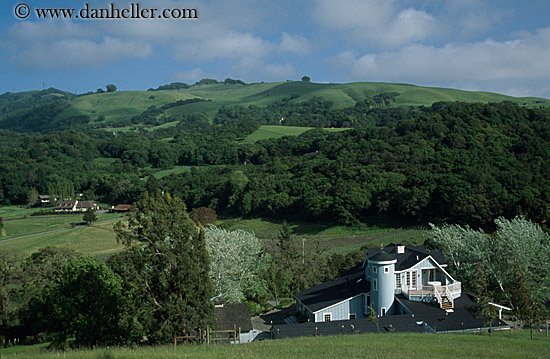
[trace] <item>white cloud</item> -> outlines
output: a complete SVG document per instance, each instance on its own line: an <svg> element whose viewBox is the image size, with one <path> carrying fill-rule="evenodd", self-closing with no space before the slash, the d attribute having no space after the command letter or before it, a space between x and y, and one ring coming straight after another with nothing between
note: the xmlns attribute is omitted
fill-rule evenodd
<svg viewBox="0 0 550 359"><path fill-rule="evenodd" d="M360 57L356 57L348 73L351 78L359 80L398 82L408 82L429 85L445 85L456 84L462 87L475 88L486 87L489 83L497 84L501 89L506 82L511 89L515 81L543 79L550 79L550 66L548 62L550 55L550 27L532 33L528 33L509 41L501 41L488 40L472 43L450 43L440 47L418 44L410 45L396 51L373 54L366 54ZM349 66L350 58L350 52L340 53L336 60L345 61Z"/></svg>
<svg viewBox="0 0 550 359"><path fill-rule="evenodd" d="M94 67L107 63L124 61L129 58L144 58L148 56L152 53L152 49L151 45L137 41L124 41L106 36L100 39L94 39L67 37L54 40L50 42L33 41L25 48L20 48L12 59L18 66L43 69L62 69L71 68Z"/></svg>
<svg viewBox="0 0 550 359"><path fill-rule="evenodd" d="M504 7L503 4L497 4L483 0L456 0L446 2L446 20L451 23L455 34L463 38L470 38L482 35L494 26L502 22L504 19L513 17L513 11Z"/></svg>
<svg viewBox="0 0 550 359"><path fill-rule="evenodd" d="M373 45L380 48L391 49L416 41L424 40L434 37L442 26L438 20L432 15L423 10L417 10L413 8L400 8L400 4L394 0L381 1L373 0L343 0L336 3L330 0L317 0L314 9L314 16L324 27L342 32L346 36L363 45Z"/></svg>
<svg viewBox="0 0 550 359"><path fill-rule="evenodd" d="M182 81L186 83L192 84L200 80L200 79L209 78L216 78L212 74L208 74L201 69L199 68L195 68L191 70L179 72L175 74L174 75L175 80L180 81Z"/></svg>
<svg viewBox="0 0 550 359"><path fill-rule="evenodd" d="M187 41L180 44L176 50L175 55L177 59L198 61L201 60L208 60L217 58L232 59L236 59L244 57L265 57L272 51L273 45L259 37L254 36L248 33L239 33L231 31L202 41Z"/></svg>
<svg viewBox="0 0 550 359"><path fill-rule="evenodd" d="M297 72L292 64L288 62L282 63L274 63L261 59L245 58L232 66L232 75L233 77L242 79L247 82L257 81L257 79L262 79L262 81L280 81L283 79L290 79L297 76Z"/></svg>
<svg viewBox="0 0 550 359"><path fill-rule="evenodd" d="M303 56L309 54L311 51L311 46L306 38L302 36L298 35L291 35L283 31L281 42L279 48L281 51L293 53Z"/></svg>

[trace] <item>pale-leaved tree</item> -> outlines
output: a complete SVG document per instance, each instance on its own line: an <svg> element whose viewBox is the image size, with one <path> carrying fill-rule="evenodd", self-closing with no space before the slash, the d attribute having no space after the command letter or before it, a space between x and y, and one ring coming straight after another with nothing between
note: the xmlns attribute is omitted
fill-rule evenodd
<svg viewBox="0 0 550 359"><path fill-rule="evenodd" d="M265 254L261 243L254 234L240 229L231 231L214 226L208 226L205 230L206 243L211 259L211 278L214 285L215 292L229 302L240 302L248 298L256 298L267 291L266 285L260 274L271 262L269 255Z"/></svg>

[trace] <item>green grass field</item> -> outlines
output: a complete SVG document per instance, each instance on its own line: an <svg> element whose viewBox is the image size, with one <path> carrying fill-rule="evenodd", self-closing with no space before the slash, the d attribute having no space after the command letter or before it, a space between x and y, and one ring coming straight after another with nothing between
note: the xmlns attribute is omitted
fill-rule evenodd
<svg viewBox="0 0 550 359"><path fill-rule="evenodd" d="M275 139L280 138L286 136L297 136L309 130L314 129L311 127L283 126L279 125L264 125L257 130L246 137L243 142L248 143L253 143L265 139ZM343 131L348 129L345 128L325 128L324 130L331 132L338 132Z"/></svg>
<svg viewBox="0 0 550 359"><path fill-rule="evenodd" d="M115 234L113 230L113 226L120 218L120 214L115 217L96 222L90 226L84 225L60 231L36 235L29 237L0 242L0 248L14 252L21 256L27 256L47 246L54 246L72 249L80 253L98 257L105 256L114 253L123 249L124 247L116 242ZM42 223L47 219L42 219L37 223ZM37 225L32 228L38 228Z"/></svg>
<svg viewBox="0 0 550 359"><path fill-rule="evenodd" d="M4 220L19 218L23 218L26 216L31 216L29 215L37 210L31 208L31 209L23 207L15 206L3 206L5 207L0 207L0 218L1 216Z"/></svg>
<svg viewBox="0 0 550 359"><path fill-rule="evenodd" d="M45 345L13 347L1 350L2 359L29 358L44 359L49 358L99 359L103 358L126 359L218 358L222 359L243 358L279 359L286 358L381 358L404 359L446 358L461 359L470 358L474 359L483 358L499 359L512 358L550 358L550 340L540 333L535 334L534 340L530 340L528 331L494 333L492 337L486 334L372 334L320 337L313 337L278 340L270 340L240 345L188 345L129 348L107 348L91 350L69 350L65 352L48 352Z"/></svg>
<svg viewBox="0 0 550 359"><path fill-rule="evenodd" d="M399 224L380 219L371 219L368 223L358 226L338 226L327 224L311 222L288 222L293 234L299 238L306 238L306 240L318 240L327 250L326 254L337 253L344 254L359 249L363 246L376 247L381 247L393 242L414 245L422 244L429 234L428 229L415 226L409 226L401 228ZM275 240L282 229L282 222L258 218L252 219L233 219L219 220L217 224L231 230L240 228L255 233L258 238L268 241Z"/></svg>
<svg viewBox="0 0 550 359"><path fill-rule="evenodd" d="M8 221L5 221L4 225L4 229L6 232L6 236L1 239L4 239L26 235L70 227L72 222L74 224L83 222L82 218L82 214L78 215L70 215L48 216L41 216L29 217L26 219L20 219Z"/></svg>
<svg viewBox="0 0 550 359"><path fill-rule="evenodd" d="M96 256L106 255L123 249L116 241L112 226L123 215L106 213L99 215L99 221L90 226L83 225L72 228L73 223L82 223L82 214L53 216L29 216L36 210L11 206L9 207L0 207L0 215L9 220L5 221L6 236L0 239L29 235L29 237L0 242L0 248L4 248L26 256L46 246L59 246L69 248L81 253ZM339 226L315 222L289 222L293 235L297 238L305 238L311 242L318 241L326 248L326 254L337 253L343 254L359 249L363 246L377 247L386 245L390 243L421 244L427 237L428 232L426 228L414 227L373 217L360 226ZM282 221L257 218L230 218L219 220L217 224L231 230L240 228L255 233L261 240L268 241L275 240L282 228ZM154 174L157 178L188 170L184 165L173 169L160 171ZM49 233L41 233L52 230L57 230Z"/></svg>

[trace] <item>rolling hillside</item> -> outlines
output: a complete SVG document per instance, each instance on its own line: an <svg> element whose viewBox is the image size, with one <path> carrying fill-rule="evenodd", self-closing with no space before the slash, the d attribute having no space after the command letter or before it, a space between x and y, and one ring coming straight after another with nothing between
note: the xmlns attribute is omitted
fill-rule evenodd
<svg viewBox="0 0 550 359"><path fill-rule="evenodd" d="M171 108L167 113L171 115L193 113L204 113L211 118L219 107L236 105L249 106L249 105L264 106L294 95L300 96L291 101L302 102L317 96L334 102L333 109L351 107L357 102L381 93L398 93L392 106L427 106L440 101L483 102L496 102L509 101L523 105L533 106L535 101L544 100L537 98L517 98L494 93L482 92L472 92L452 89L423 87L406 84L374 83L325 84L301 82L281 82L277 83L258 83L246 85L230 84L218 84L196 85L187 89L156 91L126 91L78 96L68 101L72 107L59 116L66 117L78 115L88 115L93 123L101 114L108 121L138 115L153 105L158 107L181 100L196 98L212 101L190 104Z"/></svg>

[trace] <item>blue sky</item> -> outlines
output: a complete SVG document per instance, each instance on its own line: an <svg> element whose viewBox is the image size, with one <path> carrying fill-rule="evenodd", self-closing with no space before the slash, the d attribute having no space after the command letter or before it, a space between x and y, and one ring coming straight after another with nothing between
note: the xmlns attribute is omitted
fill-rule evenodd
<svg viewBox="0 0 550 359"><path fill-rule="evenodd" d="M550 1L534 0L453 0L315 0L295 1L233 0L229 1L173 0L149 1L23 0L33 9L28 19L20 20L13 14L19 0L3 0L0 7L0 93L53 87L77 93L93 91L110 83L115 83L119 90L143 90L176 81L191 83L206 77L222 80L228 77L250 82L296 80L307 74L315 82L380 81L497 92L518 96L538 96L550 98ZM92 8L108 7L111 2L119 8L129 7L131 2L158 9L195 8L199 10L199 19L93 20L39 20L33 10L45 7L83 8L87 1Z"/></svg>

